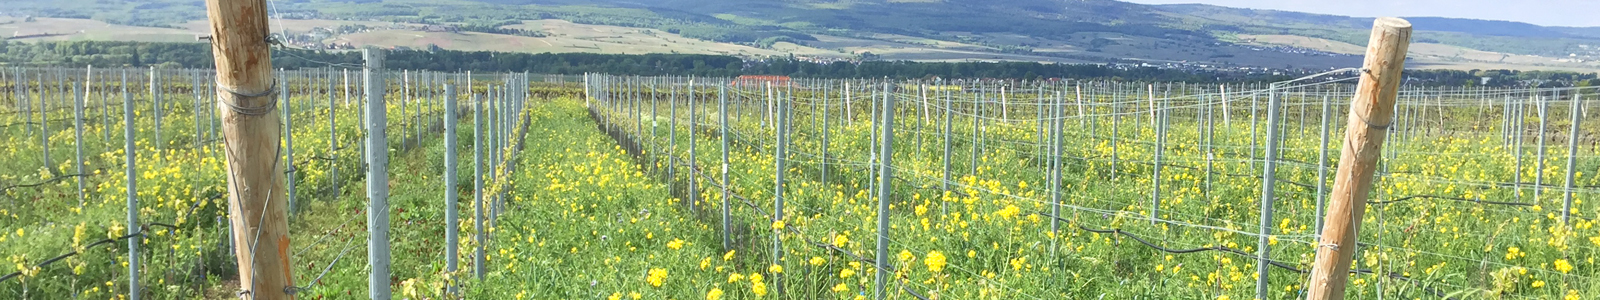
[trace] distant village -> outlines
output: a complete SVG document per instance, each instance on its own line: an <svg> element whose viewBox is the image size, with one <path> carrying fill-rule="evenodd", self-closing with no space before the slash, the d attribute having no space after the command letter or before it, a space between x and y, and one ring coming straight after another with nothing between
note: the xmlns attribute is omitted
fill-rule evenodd
<svg viewBox="0 0 1600 300"><path fill-rule="evenodd" d="M409 24L391 22L381 25L350 24L333 27L315 27L308 31L298 32L285 31L272 34L275 40L289 47L314 50L354 50L358 46L336 38L340 36L384 30L409 30L438 33L457 33L467 31L484 31L484 28L464 29L460 25L446 24ZM1130 70L1140 68L1153 68L1191 72L1207 72L1250 75L1283 75L1322 71L1329 68L1292 68L1245 66L1221 63L1188 61L1143 61L1131 59L1101 63L1106 67L1118 70ZM751 64L761 63L774 59L789 59L802 62L821 64L843 63L858 64L863 62L880 60L881 56L863 51L846 56L811 56L799 55L781 56L735 55ZM1314 56L1356 58L1361 55L1344 54L1300 47L1277 45L1241 45L1245 50ZM1577 45L1564 57L1552 58L1552 62L1565 63L1587 63L1600 61L1600 45ZM16 31L4 39L23 39L70 35L79 32L32 32ZM543 37L546 33L530 30L499 28L502 32L491 33L538 37ZM413 50L432 51L440 49L431 45L422 50L404 46L391 46L391 50ZM288 19L307 19L319 16L287 14L279 16ZM34 16L10 15L21 19L6 22L34 22ZM1076 57L1069 57L1085 60L1095 60Z"/></svg>
<svg viewBox="0 0 1600 300"><path fill-rule="evenodd" d="M298 48L317 50L348 50L357 48L348 42L324 42L324 41L338 36L384 30L414 30L428 32L458 32L462 30L456 25L412 25L397 23L391 23L384 26L371 26L356 24L333 27L315 27L308 31L302 32L283 32L273 33L274 37L286 45ZM394 47L395 50L409 50L409 47Z"/></svg>

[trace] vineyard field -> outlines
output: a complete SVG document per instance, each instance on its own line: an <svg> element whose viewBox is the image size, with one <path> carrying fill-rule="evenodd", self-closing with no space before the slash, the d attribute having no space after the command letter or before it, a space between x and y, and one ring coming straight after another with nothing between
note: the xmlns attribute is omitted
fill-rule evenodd
<svg viewBox="0 0 1600 300"><path fill-rule="evenodd" d="M381 278L398 299L873 299L1303 299L1349 121L1354 77L1331 75L1281 83L1208 85L1160 82L952 80L795 80L755 82L721 78L449 73L381 70L370 84L357 68L278 71L281 154L289 188L292 291L299 299L369 299L369 281ZM237 249L228 216L226 149L211 70L8 69L0 77L0 225L0 299L121 298L136 289L140 299L238 298ZM1388 131L1370 199L1366 201L1347 299L1600 299L1600 229L1595 228L1600 206L1600 88L1513 89L1404 87L1392 120L1364 120ZM373 170L366 146L374 136L387 137L388 165ZM383 119L364 115L368 86L381 87ZM369 199L369 186L388 186L384 202ZM371 209L387 211L388 224L369 224ZM368 172L388 174L388 183L368 185ZM388 241L372 241L371 230L387 231ZM384 248L389 257L370 257L366 248ZM385 265L392 273L372 276L373 265Z"/></svg>

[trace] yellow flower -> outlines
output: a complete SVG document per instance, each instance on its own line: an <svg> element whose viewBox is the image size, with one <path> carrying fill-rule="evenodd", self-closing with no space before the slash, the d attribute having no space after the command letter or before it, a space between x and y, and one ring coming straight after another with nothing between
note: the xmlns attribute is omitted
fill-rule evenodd
<svg viewBox="0 0 1600 300"><path fill-rule="evenodd" d="M623 295L619 292L617 292L612 294L606 299L611 300L620 300L622 296Z"/></svg>
<svg viewBox="0 0 1600 300"><path fill-rule="evenodd" d="M108 239L115 239L121 236L124 228L124 226L120 224L113 224L113 226L108 230L107 235ZM19 228L19 235L21 231Z"/></svg>
<svg viewBox="0 0 1600 300"><path fill-rule="evenodd" d="M642 296L640 293L636 292L630 292L629 295L630 299L637 300L643 297Z"/></svg>
<svg viewBox="0 0 1600 300"><path fill-rule="evenodd" d="M844 248L847 244L849 240L848 236L844 234L840 234L835 237L833 244L835 247Z"/></svg>
<svg viewBox="0 0 1600 300"><path fill-rule="evenodd" d="M86 233L87 224L83 222L79 222L81 223L74 228L73 243L74 248L82 246L82 241Z"/></svg>
<svg viewBox="0 0 1600 300"><path fill-rule="evenodd" d="M768 271L771 273L776 274L780 274L784 271L782 265L777 264L773 264L769 267Z"/></svg>
<svg viewBox="0 0 1600 300"><path fill-rule="evenodd" d="M1564 259L1559 259L1554 262L1555 269L1563 273L1568 273L1573 270L1573 267L1568 260Z"/></svg>
<svg viewBox="0 0 1600 300"><path fill-rule="evenodd" d="M724 262L725 261L729 261L734 258L735 252L737 250L729 250L723 257Z"/></svg>
<svg viewBox="0 0 1600 300"><path fill-rule="evenodd" d="M683 247L685 243L683 240L679 239L675 239L667 243L667 247L673 250L678 250L682 248Z"/></svg>
<svg viewBox="0 0 1600 300"><path fill-rule="evenodd" d="M402 282L402 294L409 298L416 298L417 293L415 285L415 279L410 279Z"/></svg>
<svg viewBox="0 0 1600 300"><path fill-rule="evenodd" d="M1564 300L1580 300L1580 297L1577 290L1568 290L1568 291L1563 299Z"/></svg>
<svg viewBox="0 0 1600 300"><path fill-rule="evenodd" d="M702 271L708 268L711 262L711 258L710 257L706 257L700 262L699 267Z"/></svg>
<svg viewBox="0 0 1600 300"><path fill-rule="evenodd" d="M845 283L840 283L836 285L830 290L837 293L841 293L849 291L849 286Z"/></svg>
<svg viewBox="0 0 1600 300"><path fill-rule="evenodd" d="M1537 280L1533 282L1532 281L1531 287L1536 288L1540 288L1545 286L1546 285L1545 281L1541 280Z"/></svg>
<svg viewBox="0 0 1600 300"><path fill-rule="evenodd" d="M849 278L855 274L855 273L854 269L850 269L849 268L845 269L842 269L839 274L839 278L844 279Z"/></svg>
<svg viewBox="0 0 1600 300"><path fill-rule="evenodd" d="M743 279L745 277L741 274L736 272L730 274L727 281L729 283L734 283L739 281Z"/></svg>
<svg viewBox="0 0 1600 300"><path fill-rule="evenodd" d="M904 262L909 262L915 259L915 258L914 254L913 254L907 250L901 250L903 251L898 254L899 259Z"/></svg>
<svg viewBox="0 0 1600 300"><path fill-rule="evenodd" d="M925 258L924 261L930 271L934 273L940 273L946 265L946 257L940 252L935 250L928 253Z"/></svg>
<svg viewBox="0 0 1600 300"><path fill-rule="evenodd" d="M668 275L667 271L665 269L657 268L653 268L648 271L647 281L651 286L656 287L661 287L664 283Z"/></svg>
<svg viewBox="0 0 1600 300"><path fill-rule="evenodd" d="M712 288L706 295L706 300L720 300L723 295L723 291L719 288Z"/></svg>
<svg viewBox="0 0 1600 300"><path fill-rule="evenodd" d="M758 297L762 297L767 294L767 287L765 283L759 282L754 282L751 288L753 293Z"/></svg>
<svg viewBox="0 0 1600 300"><path fill-rule="evenodd" d="M784 221L782 220L777 220L773 222L771 226L772 230L777 231L784 229L786 225Z"/></svg>
<svg viewBox="0 0 1600 300"><path fill-rule="evenodd" d="M995 213L1003 218L1008 220L1016 216L1020 213L1020 208L1014 205L1007 205L1005 208Z"/></svg>
<svg viewBox="0 0 1600 300"><path fill-rule="evenodd" d="M748 277L748 278L752 283L761 282L764 280L764 276L762 274L758 273L751 273Z"/></svg>
<svg viewBox="0 0 1600 300"><path fill-rule="evenodd" d="M826 263L826 259L823 258L819 256L820 257L814 257L810 259L810 263L814 266L820 266Z"/></svg>

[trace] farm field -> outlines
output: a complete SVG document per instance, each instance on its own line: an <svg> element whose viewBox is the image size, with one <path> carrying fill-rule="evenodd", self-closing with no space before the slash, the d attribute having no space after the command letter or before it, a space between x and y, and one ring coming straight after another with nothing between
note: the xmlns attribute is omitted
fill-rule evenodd
<svg viewBox="0 0 1600 300"><path fill-rule="evenodd" d="M161 42L194 42L199 31L178 29L107 24L104 22L86 19L46 18L38 18L33 22L23 22L23 18L9 17L0 17L0 32L6 32L6 38L24 41L102 40L115 40Z"/></svg>
<svg viewBox="0 0 1600 300"><path fill-rule="evenodd" d="M315 19L275 19L270 24L275 32L307 33L319 28L330 30L349 25L365 26L371 30L317 37L316 43L424 49L434 46L450 50L473 51L633 54L664 53L709 54L759 58L792 55L821 59L850 59L862 53L873 53L883 60L905 60L931 62L987 61L1024 61L1079 64L1142 57L1131 61L1157 63L1212 61L1216 65L1280 66L1285 60L1302 67L1318 68L1356 64L1355 56L1306 55L1273 51L1251 51L1236 47L1217 48L1201 45L1184 45L1161 39L1106 32L1085 32L1073 35L1072 40L1104 39L1112 43L1095 51L1063 41L1000 33L944 32L939 34L1003 44L1031 45L1031 54L1002 53L992 46L883 33L843 34L814 34L815 41L778 42L767 48L741 44L694 39L656 29L606 25L580 24L558 19L526 20L502 28L543 31L545 38L476 32L444 32L423 30L424 24L393 22ZM117 25L89 19L37 18L35 22L23 22L22 18L0 16L0 32L10 32L17 41L34 42L93 40L154 42L198 42L195 37L210 34L203 19L181 23L172 28ZM1600 69L1600 65L1564 57L1533 56L1484 51L1436 43L1417 43L1411 50L1413 68L1460 70L1556 70L1589 73ZM1361 46L1320 38L1292 35L1259 35L1243 34L1236 36L1248 46L1286 46L1340 54L1361 55Z"/></svg>
<svg viewBox="0 0 1600 300"><path fill-rule="evenodd" d="M0 180L5 199L0 255L8 259L0 294L6 298L39 299L65 295L84 297L126 296L129 290L128 240L140 241L137 267L144 299L231 298L238 288L228 222L220 122L211 107L217 107L208 72L196 70L160 70L153 81L148 70L7 69L4 88L6 152L6 174ZM364 290L366 255L352 256L352 249L366 247L363 156L367 131L361 114L363 89L359 75L330 70L286 71L281 110L294 137L284 139L283 161L289 162L291 233L295 241L293 274L301 274L302 292L326 296ZM462 82L463 119L473 119L464 83L472 82L463 74L396 72L389 74L387 132L394 174L436 174L392 177L394 250L398 257L442 256L442 209L412 209L438 203L444 193L442 126L445 82ZM474 89L495 121L485 125L497 133L496 150L479 156L511 157L512 104L518 94L554 95L564 90L558 85L539 83L540 93L507 93L507 84L522 74L479 74ZM431 260L395 259L395 276L404 280L445 273ZM134 180L137 202L129 203L129 176ZM489 181L498 190L509 180L503 175ZM464 145L471 149L474 132L469 126ZM136 207L137 219L128 219L129 206ZM471 186L472 172L459 178ZM128 162L124 149L131 149L135 156ZM502 166L510 159L493 159Z"/></svg>
<svg viewBox="0 0 1600 300"><path fill-rule="evenodd" d="M782 54L775 51L747 46L703 41L681 37L675 34L648 29L598 25L587 25L558 20L538 20L505 27L515 29L534 30L547 33L547 37L531 37L472 32L429 32L405 29L381 30L334 37L327 42L348 43L359 46L372 45L385 47L400 46L422 49L431 44L446 49L469 51L497 51L538 53L551 52L576 52L622 54L669 53L716 54L742 56L765 56ZM822 52L815 48L803 53Z"/></svg>
<svg viewBox="0 0 1600 300"><path fill-rule="evenodd" d="M692 99L685 78L613 78L589 89L604 91L594 101L604 126L647 161L679 161L672 184L697 187L698 193L676 190L678 199L700 199L692 214L714 223L726 204L734 253L752 253L779 267L744 269L778 280L765 285L790 287L784 296L801 299L873 296L873 270L869 261L886 259L891 279L885 287L894 298L1004 299L1009 298L1254 298L1261 246L1270 247L1267 298L1297 298L1304 290L1320 214L1319 171L1336 167L1340 130L1331 128L1328 162L1319 169L1322 101L1332 113L1344 112L1349 86L1330 84L1281 90L1280 122L1268 122L1266 89L1231 87L1229 93L1186 85L1082 83L1084 99L1075 100L1076 85L964 81L948 101L939 89L923 90L915 83L884 86L883 82L812 81L728 89L696 88ZM1582 176L1600 167L1591 133L1580 134L1571 190L1562 186L1568 152L1530 148L1539 133L1558 148L1568 140L1570 101L1521 100L1554 95L1542 91L1406 90L1366 218L1349 297L1488 299L1592 298L1596 289L1591 260L1600 237L1592 226L1595 207L1581 200L1594 198L1596 179ZM895 99L892 159L882 160L872 113L886 91ZM1263 222L1261 171L1266 160L1278 165L1271 212ZM888 210L887 252L877 251L879 204ZM880 176L878 161L891 161L887 202L878 202ZM1268 126L1280 127L1278 159L1265 159ZM1049 155L1049 136L1052 119L1062 121L1060 155ZM1571 226L1562 225L1560 210L1565 190L1573 192ZM1529 114L1535 103L1550 103L1545 128ZM722 194L722 137L727 136L727 203ZM750 295L759 288L730 281L713 286ZM1051 157L1060 158L1061 182L1050 185ZM1041 103L1062 103L1062 117L1052 118ZM668 271L710 272L686 263ZM717 103L727 96L726 128ZM1053 210L1052 189L1059 189L1060 213ZM1539 165L1536 152L1559 159ZM782 215L774 215L774 198L782 198ZM781 173L781 197L773 189ZM1590 118L1578 128L1599 126Z"/></svg>
<svg viewBox="0 0 1600 300"><path fill-rule="evenodd" d="M810 80L731 85L728 78L559 76L384 71L389 224L369 224L365 141L375 133L367 129L359 70L284 71L282 113L288 123L283 155L294 195L290 218L292 271L299 298L367 298L370 265L384 263L363 248L388 245L389 289L397 298L542 299L862 299L881 294L894 299L1251 299L1263 282L1269 299L1302 297L1342 140L1351 78L1323 78L1275 89L1263 84L1204 86L1196 84L1075 81L952 81ZM0 131L6 140L0 170L0 298L115 297L128 293L132 265L144 299L234 298L238 292L224 190L227 175L207 70L150 70L6 69L0 87ZM1600 297L1596 195L1600 197L1600 112L1595 88L1479 89L1406 87L1401 94L1361 233L1348 298L1589 299ZM129 169L134 183L136 221L129 221ZM390 233L385 243L369 241L372 227ZM446 176L453 148L455 177ZM130 262L129 240L141 249Z"/></svg>
<svg viewBox="0 0 1600 300"><path fill-rule="evenodd" d="M1409 57L1419 63L1414 67L1428 69L1473 70L1503 69L1528 71L1533 70L1553 70L1577 72L1593 72L1600 64L1529 55L1521 55L1475 50L1463 47L1432 43L1415 43L1410 49ZM1341 54L1360 55L1364 53L1364 47L1347 43L1317 38L1288 35L1240 35L1239 38L1249 41L1253 44L1262 45L1289 46Z"/></svg>

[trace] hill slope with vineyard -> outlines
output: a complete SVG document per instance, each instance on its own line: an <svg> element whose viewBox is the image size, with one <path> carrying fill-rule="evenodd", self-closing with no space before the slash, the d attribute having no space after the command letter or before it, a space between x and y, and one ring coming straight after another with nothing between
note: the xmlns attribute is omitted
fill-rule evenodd
<svg viewBox="0 0 1600 300"><path fill-rule="evenodd" d="M668 0L664 1L482 0L434 1L402 0L359 0L351 1L273 1L274 26L305 46L360 45L527 52L673 53L723 54L755 58L792 55L825 60L875 59L929 61L978 60L1151 64L1185 68L1329 68L1357 64L1359 54L1338 45L1363 45L1372 19L1203 5L1146 5L1108 0L1067 1L1063 0L979 1L969 0L806 0L796 1ZM1462 69L1540 69L1591 72L1600 69L1600 28L1544 27L1516 22L1441 18L1412 18L1417 27L1414 67ZM1 11L0 32L10 32L16 40L105 39L174 41L205 32L203 4L193 0L72 0L56 1L22 0ZM25 16L74 19L85 24L26 23ZM172 35L129 35L106 33L123 24L121 31L168 32Z"/></svg>

